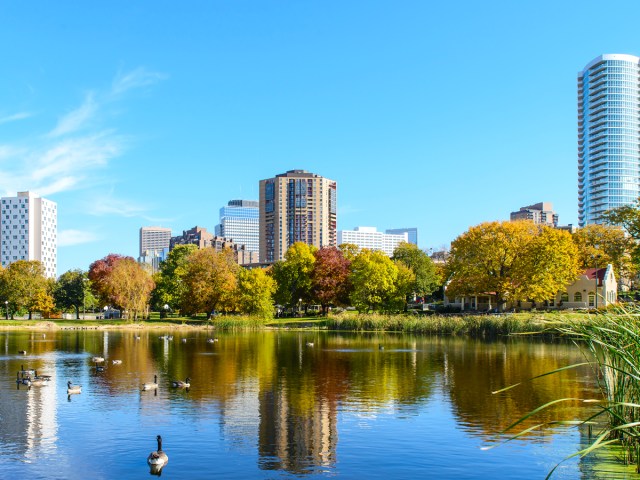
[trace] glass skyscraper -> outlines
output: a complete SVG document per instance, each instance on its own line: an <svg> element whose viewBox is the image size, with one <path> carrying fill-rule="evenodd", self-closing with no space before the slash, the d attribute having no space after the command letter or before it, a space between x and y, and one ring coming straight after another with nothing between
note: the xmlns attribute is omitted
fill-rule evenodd
<svg viewBox="0 0 640 480"><path fill-rule="evenodd" d="M607 210L634 202L640 194L640 106L639 100L640 80L639 70L640 57L623 54L606 54L595 58L578 75L578 164L579 226L602 222L601 215Z"/></svg>
<svg viewBox="0 0 640 480"><path fill-rule="evenodd" d="M215 234L227 238L232 239L234 243L245 245L246 251L259 252L259 213L258 202L254 200L230 200L227 205L221 208L219 213L220 222L215 228Z"/></svg>

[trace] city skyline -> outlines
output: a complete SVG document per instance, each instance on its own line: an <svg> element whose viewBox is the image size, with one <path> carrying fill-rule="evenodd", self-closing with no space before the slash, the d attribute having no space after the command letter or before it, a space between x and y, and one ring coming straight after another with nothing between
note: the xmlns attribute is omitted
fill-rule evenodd
<svg viewBox="0 0 640 480"><path fill-rule="evenodd" d="M634 1L616 2L608 7L616 21L604 24L595 35L583 35L596 2L553 2L432 5L422 2L308 2L304 4L264 2L239 5L216 1L182 10L165 1L149 6L116 1L107 5L80 6L65 2L31 9L17 3L4 6L1 44L22 46L5 52L5 74L0 81L0 196L29 190L58 203L58 274L73 268L87 269L91 262L112 252L136 257L140 226L161 224L176 233L197 224L214 231L217 210L232 198L258 198L258 180L292 169L305 169L338 181L340 187L338 229L361 225L384 227L410 225L420 229L420 248L445 246L473 225L490 220L508 220L509 212L542 199L552 202L563 224L578 224L576 75L595 57L605 54L639 55L634 22L640 8Z"/></svg>

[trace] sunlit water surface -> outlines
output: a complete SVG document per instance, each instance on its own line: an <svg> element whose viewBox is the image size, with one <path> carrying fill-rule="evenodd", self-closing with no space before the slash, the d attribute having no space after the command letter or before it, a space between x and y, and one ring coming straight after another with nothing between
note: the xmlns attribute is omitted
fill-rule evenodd
<svg viewBox="0 0 640 480"><path fill-rule="evenodd" d="M239 334L148 330L143 332L111 331L7 332L0 332L0 479L110 479L143 478L150 474L145 458L156 448L156 435L162 435L169 461L161 476L176 479L324 477L359 478L449 478L526 479L543 478L558 461L578 450L586 432L575 429L546 430L489 450L482 449L493 444L511 422L550 400L567 397L586 398L597 396L589 369L571 370L529 382L499 395L490 392L584 359L574 345L530 340L483 341L401 335L367 335L280 331ZM522 424L522 429L544 420L581 418L585 412L576 404L568 404ZM16 384L16 374L23 366L54 377L49 385L29 388ZM582 478L583 465L576 459L563 464L553 478ZM191 378L190 390L171 388L171 380ZM67 380L82 386L82 394L67 396ZM158 374L158 391L141 391L141 384L152 381ZM96 354L105 357L104 371L97 371L91 360Z"/></svg>

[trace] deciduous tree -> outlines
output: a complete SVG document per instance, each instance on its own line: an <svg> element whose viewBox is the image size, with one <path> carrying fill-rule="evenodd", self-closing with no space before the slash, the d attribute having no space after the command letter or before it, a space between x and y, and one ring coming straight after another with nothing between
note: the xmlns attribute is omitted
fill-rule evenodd
<svg viewBox="0 0 640 480"><path fill-rule="evenodd" d="M128 257L117 260L109 271L102 280L102 286L109 302L114 304L122 308L127 311L129 319L137 320L139 316L145 312L149 302L150 294L155 285L149 273L132 258Z"/></svg>
<svg viewBox="0 0 640 480"><path fill-rule="evenodd" d="M238 273L238 278L236 298L240 312L260 317L266 319L272 318L274 314L273 295L275 291L275 281L262 269L253 269L249 270L241 268Z"/></svg>
<svg viewBox="0 0 640 480"><path fill-rule="evenodd" d="M185 289L180 304L181 311L190 314L205 312L209 315L214 311L228 311L234 309L234 296L237 286L237 272L239 268L231 251L225 250L218 252L211 248L204 248L194 252L188 256L184 266L185 270L183 281Z"/></svg>
<svg viewBox="0 0 640 480"><path fill-rule="evenodd" d="M353 288L351 295L352 304L360 311L376 310L382 308L396 292L396 283L398 275L398 268L383 252L364 249L352 260L350 278Z"/></svg>
<svg viewBox="0 0 640 480"><path fill-rule="evenodd" d="M283 305L292 305L297 303L300 298L305 305L311 300L311 277L314 267L315 259L314 252L318 249L303 242L297 242L290 246L285 255L285 259L274 264L271 271L273 277L277 284L275 298L276 302Z"/></svg>
<svg viewBox="0 0 640 480"><path fill-rule="evenodd" d="M313 299L322 305L323 314L326 314L329 305L346 305L349 301L349 296L351 288L350 277L350 261L346 258L340 249L333 247L326 247L318 250L314 253L315 259L314 267L311 278L311 286Z"/></svg>
<svg viewBox="0 0 640 480"><path fill-rule="evenodd" d="M36 307L40 305L38 299L42 300L44 296L49 295L49 284L44 274L45 270L41 262L37 261L18 260L10 264L2 273L2 289L3 295L9 303L12 312L23 310L27 310L31 320L33 311L39 311Z"/></svg>
<svg viewBox="0 0 640 480"><path fill-rule="evenodd" d="M393 259L409 268L414 273L415 281L409 293L414 293L419 296L423 296L428 295L438 288L439 282L433 262L425 252L413 244L403 242L394 250Z"/></svg>
<svg viewBox="0 0 640 480"><path fill-rule="evenodd" d="M125 258L136 261L131 257L127 257L117 254L112 253L101 259L95 261L89 266L88 277L91 282L92 291L99 300L102 305L106 305L111 303L110 293L107 286L106 281L115 265L121 260Z"/></svg>
<svg viewBox="0 0 640 480"><path fill-rule="evenodd" d="M176 309L180 308L180 304L185 295L186 289L184 282L184 278L186 274L186 270L185 266L190 255L198 249L196 245L189 244L187 245L176 245L169 253L166 259L160 266L160 271L153 277L156 283L156 287L152 293L151 303L152 307L164 313L164 305L168 305L172 309Z"/></svg>
<svg viewBox="0 0 640 480"><path fill-rule="evenodd" d="M58 279L54 287L53 294L56 306L61 310L75 309L76 318L79 319L80 308L88 305L93 305L94 299L90 289L89 280L87 274L78 269L76 270L70 270L62 274Z"/></svg>

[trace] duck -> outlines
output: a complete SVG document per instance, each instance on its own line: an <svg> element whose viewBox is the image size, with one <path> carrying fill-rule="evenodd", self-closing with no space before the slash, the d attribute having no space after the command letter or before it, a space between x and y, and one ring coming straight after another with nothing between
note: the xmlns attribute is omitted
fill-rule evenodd
<svg viewBox="0 0 640 480"><path fill-rule="evenodd" d="M81 392L82 387L79 385L73 385L71 381L67 381L67 394L80 394Z"/></svg>
<svg viewBox="0 0 640 480"><path fill-rule="evenodd" d="M185 380L185 381L176 380L172 381L172 386L176 388L189 388L190 386L190 379L188 376Z"/></svg>
<svg viewBox="0 0 640 480"><path fill-rule="evenodd" d="M95 356L91 358L94 363L103 362L104 362L104 357L97 356Z"/></svg>
<svg viewBox="0 0 640 480"><path fill-rule="evenodd" d="M157 450L150 453L147 459L147 463L152 466L162 467L168 463L168 457L166 453L162 449L162 437L159 435L157 435L157 443L158 445Z"/></svg>
<svg viewBox="0 0 640 480"><path fill-rule="evenodd" d="M116 360L112 360L112 364L115 365L120 365L122 364L122 360L114 359Z"/></svg>
<svg viewBox="0 0 640 480"><path fill-rule="evenodd" d="M154 375L154 382L152 383L144 383L142 386L142 390L149 390L156 389L158 388L157 379L157 375Z"/></svg>

